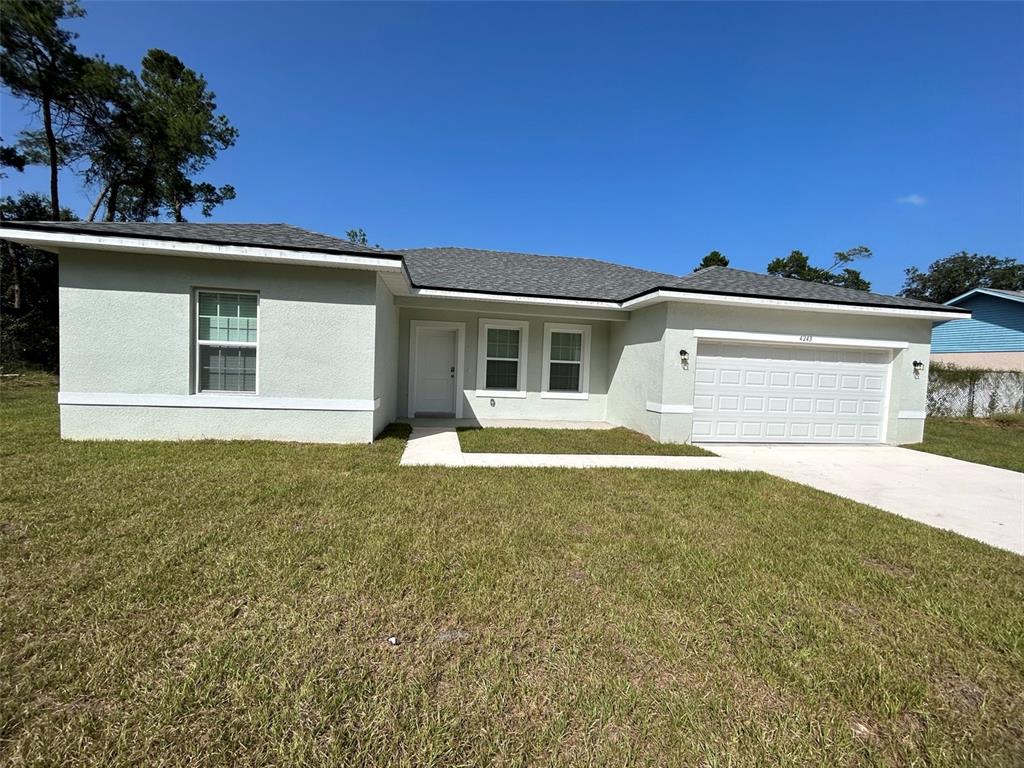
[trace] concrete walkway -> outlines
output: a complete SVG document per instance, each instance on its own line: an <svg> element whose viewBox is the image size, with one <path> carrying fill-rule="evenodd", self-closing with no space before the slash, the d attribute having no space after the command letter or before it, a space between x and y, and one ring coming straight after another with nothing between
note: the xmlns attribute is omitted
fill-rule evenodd
<svg viewBox="0 0 1024 768"><path fill-rule="evenodd" d="M552 467L575 468L640 468L682 470L741 470L745 468L730 459L717 457L556 454L515 454L463 453L455 429L450 427L414 427L400 462L404 466L493 467Z"/></svg>
<svg viewBox="0 0 1024 768"><path fill-rule="evenodd" d="M715 444L704 447L747 468L760 470L870 505L901 516L953 532L1024 555L1024 474L894 446L810 445L729 445Z"/></svg>

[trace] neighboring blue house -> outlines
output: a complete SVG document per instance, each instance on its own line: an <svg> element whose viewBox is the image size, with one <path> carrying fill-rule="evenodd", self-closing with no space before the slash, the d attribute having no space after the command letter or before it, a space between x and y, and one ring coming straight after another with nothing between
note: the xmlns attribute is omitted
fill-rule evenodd
<svg viewBox="0 0 1024 768"><path fill-rule="evenodd" d="M935 325L932 335L931 357L933 361L952 363L962 366L1001 370L1024 370L1024 291L1001 290L985 288L976 288L945 303L972 311L972 318L952 320Z"/></svg>

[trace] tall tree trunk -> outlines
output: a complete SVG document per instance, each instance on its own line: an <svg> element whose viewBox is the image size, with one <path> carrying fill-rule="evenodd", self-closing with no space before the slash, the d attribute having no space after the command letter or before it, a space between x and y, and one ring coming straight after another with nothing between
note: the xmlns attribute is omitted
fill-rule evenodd
<svg viewBox="0 0 1024 768"><path fill-rule="evenodd" d="M107 199L107 206L104 221L113 221L116 211L118 195L120 185L114 181L110 187Z"/></svg>
<svg viewBox="0 0 1024 768"><path fill-rule="evenodd" d="M49 97L43 97L42 102L42 109L45 135L49 157L50 173L50 190L51 216L53 221L60 221L60 210L58 184L58 173L59 159L57 155L57 145L53 125L51 103Z"/></svg>
<svg viewBox="0 0 1024 768"><path fill-rule="evenodd" d="M12 309L17 310L21 308L22 301L21 286L21 269L20 258L14 247L8 241L4 241L4 246L12 263L12 278L13 284Z"/></svg>
<svg viewBox="0 0 1024 768"><path fill-rule="evenodd" d="M103 200L109 192L111 185L109 180L104 186L97 197L89 213L87 221L93 222Z"/></svg>

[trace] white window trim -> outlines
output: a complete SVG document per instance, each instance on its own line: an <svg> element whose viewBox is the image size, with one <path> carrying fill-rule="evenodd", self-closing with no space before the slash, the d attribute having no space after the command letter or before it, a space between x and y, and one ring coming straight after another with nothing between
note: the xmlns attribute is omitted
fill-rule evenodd
<svg viewBox="0 0 1024 768"><path fill-rule="evenodd" d="M556 399L585 400L589 399L589 379L591 344L591 325L584 325L553 323L544 323L544 334L542 382L541 397L545 399ZM577 333L582 334L580 369L580 388L579 392L551 391L549 387L550 383L551 346L552 335L554 332Z"/></svg>
<svg viewBox="0 0 1024 768"><path fill-rule="evenodd" d="M419 342L419 334L422 329L429 328L456 331L457 356L456 369L455 404L455 418L459 419L463 417L465 354L465 342L466 324L461 322L434 321L428 320L410 320L409 367L406 410L408 418L415 418L417 368L416 361L416 354Z"/></svg>
<svg viewBox="0 0 1024 768"><path fill-rule="evenodd" d="M526 398L529 325L529 321L486 319L480 319L479 324L478 342L477 385L476 396L491 398L516 398L521 399ZM486 385L487 335L489 329L500 329L517 330L520 334L517 385L515 390L499 389L488 389Z"/></svg>
<svg viewBox="0 0 1024 768"><path fill-rule="evenodd" d="M194 326L192 331L194 350L194 372L193 391L195 395L202 397L215 397L232 396L253 398L260 395L260 354L259 345L261 321L260 295L258 291L223 288L198 287L193 290L194 316ZM204 340L199 340L199 297L200 293L215 293L256 296L257 325L255 342L231 342ZM200 350L202 346L229 347L243 347L256 349L256 369L255 388L253 392L243 392L227 390L203 390L200 385L201 377Z"/></svg>

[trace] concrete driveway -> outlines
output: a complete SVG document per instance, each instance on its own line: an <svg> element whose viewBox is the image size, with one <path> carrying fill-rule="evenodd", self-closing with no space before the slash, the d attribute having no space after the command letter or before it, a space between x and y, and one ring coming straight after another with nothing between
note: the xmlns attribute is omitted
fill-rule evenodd
<svg viewBox="0 0 1024 768"><path fill-rule="evenodd" d="M893 446L763 445L708 445L709 450L744 465L845 497L939 528L946 529L1024 555L1024 474Z"/></svg>

